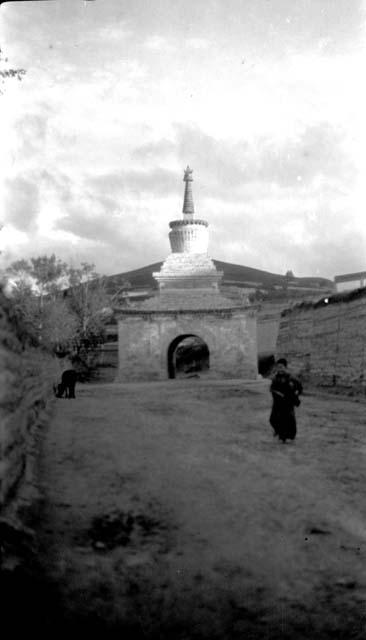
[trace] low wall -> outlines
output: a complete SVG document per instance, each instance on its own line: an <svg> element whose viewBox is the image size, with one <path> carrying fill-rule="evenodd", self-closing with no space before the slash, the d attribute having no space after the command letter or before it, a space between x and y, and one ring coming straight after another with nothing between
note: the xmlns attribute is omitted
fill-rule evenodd
<svg viewBox="0 0 366 640"><path fill-rule="evenodd" d="M31 490L38 445L37 436L40 424L47 421L53 401L52 384L59 374L57 362L50 356L35 348L30 347L27 343L27 338L16 318L9 300L0 291L0 514L2 515L12 507L16 508L17 500L26 487Z"/></svg>
<svg viewBox="0 0 366 640"><path fill-rule="evenodd" d="M348 387L361 390L366 388L366 288L343 294L339 294L321 300L315 304L304 303L282 313L276 349L277 357L286 357L292 369L300 374L302 378L320 386L333 386Z"/></svg>

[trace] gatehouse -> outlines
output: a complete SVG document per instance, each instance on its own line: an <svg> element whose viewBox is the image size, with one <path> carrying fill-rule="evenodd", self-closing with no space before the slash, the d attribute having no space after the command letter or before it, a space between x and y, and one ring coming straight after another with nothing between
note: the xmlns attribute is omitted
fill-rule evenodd
<svg viewBox="0 0 366 640"><path fill-rule="evenodd" d="M116 307L114 311L118 324L118 338L119 360L117 381L161 380L191 375L219 378L238 378L257 379L257 343L256 312L246 299L239 301L226 298L219 292L222 272L218 271L208 254L208 222L195 217L192 189L192 171L188 166L184 173L185 186L182 219L171 221L169 237L171 252L158 272L153 274L158 286L156 295L132 308Z"/></svg>

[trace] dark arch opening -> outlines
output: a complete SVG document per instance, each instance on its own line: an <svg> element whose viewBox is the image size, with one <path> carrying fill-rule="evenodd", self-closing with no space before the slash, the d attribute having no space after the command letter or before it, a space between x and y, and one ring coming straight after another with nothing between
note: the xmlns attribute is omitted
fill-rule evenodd
<svg viewBox="0 0 366 640"><path fill-rule="evenodd" d="M264 377L268 377L270 376L273 369L273 367L275 363L275 358L273 354L270 355L268 354L264 355L259 355L258 358L258 373Z"/></svg>
<svg viewBox="0 0 366 640"><path fill-rule="evenodd" d="M207 344L199 337L193 334L184 334L175 338L168 347L168 378L185 377L197 375L209 369L209 350Z"/></svg>

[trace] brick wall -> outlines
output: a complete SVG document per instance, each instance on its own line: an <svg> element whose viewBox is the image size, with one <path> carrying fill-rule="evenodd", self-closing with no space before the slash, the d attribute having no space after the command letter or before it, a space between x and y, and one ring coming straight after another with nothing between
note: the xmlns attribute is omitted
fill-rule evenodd
<svg viewBox="0 0 366 640"><path fill-rule="evenodd" d="M347 294L339 294L322 300L315 304L305 303L284 312L281 318L276 350L278 357L284 356L288 359L292 369L301 374L304 379L321 386L340 386L363 390L366 384L366 289L361 289Z"/></svg>
<svg viewBox="0 0 366 640"><path fill-rule="evenodd" d="M37 436L40 424L47 421L53 401L52 384L59 374L57 362L39 349L33 348L27 344L27 337L15 317L9 300L0 291L0 512L2 513L17 500L22 490L32 484L37 445Z"/></svg>

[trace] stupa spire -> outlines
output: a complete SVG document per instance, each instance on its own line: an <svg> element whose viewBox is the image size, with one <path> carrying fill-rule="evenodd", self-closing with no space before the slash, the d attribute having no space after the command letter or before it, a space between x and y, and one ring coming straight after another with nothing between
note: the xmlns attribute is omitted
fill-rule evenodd
<svg viewBox="0 0 366 640"><path fill-rule="evenodd" d="M183 219L169 221L169 239L171 247L171 253L164 262L160 271L152 274L158 283L162 296L178 289L201 289L210 291L217 290L223 273L218 271L208 254L208 224L205 220L195 218L192 191L192 170L188 165L184 172L185 187L183 209Z"/></svg>
<svg viewBox="0 0 366 640"><path fill-rule="evenodd" d="M188 219L193 219L194 209L193 197L192 190L192 184L193 180L192 175L193 171L188 165L184 172L184 176L183 180L185 183L184 201L183 206L183 210L184 218L190 220Z"/></svg>

